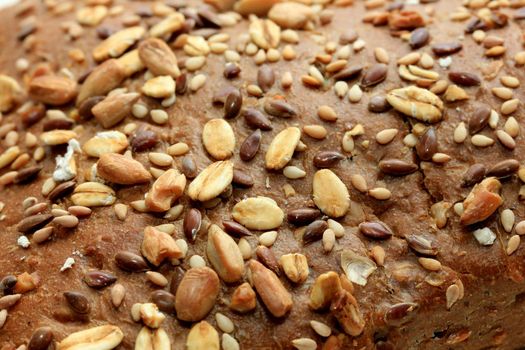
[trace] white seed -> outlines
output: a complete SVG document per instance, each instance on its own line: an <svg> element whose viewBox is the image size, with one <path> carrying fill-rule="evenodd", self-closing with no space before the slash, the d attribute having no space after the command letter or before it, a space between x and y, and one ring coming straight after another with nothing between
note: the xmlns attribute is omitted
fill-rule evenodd
<svg viewBox="0 0 525 350"><path fill-rule="evenodd" d="M498 139L502 145L510 149L514 149L516 147L516 143L514 139L506 132L502 130L496 130L496 132L495 132Z"/></svg>
<svg viewBox="0 0 525 350"><path fill-rule="evenodd" d="M271 247L275 242L277 238L278 232L276 231L267 231L259 236L259 243L267 247Z"/></svg>
<svg viewBox="0 0 525 350"><path fill-rule="evenodd" d="M328 219L327 222L329 230L330 228L334 233L336 238L341 238L344 236L345 232L344 227L338 222L332 219Z"/></svg>
<svg viewBox="0 0 525 350"><path fill-rule="evenodd" d="M414 65L418 63L421 57L421 54L418 52L412 52L400 58L397 62L398 65Z"/></svg>
<svg viewBox="0 0 525 350"><path fill-rule="evenodd" d="M273 63L279 61L281 57L281 53L276 49L272 48L270 48L267 53L267 59L268 61Z"/></svg>
<svg viewBox="0 0 525 350"><path fill-rule="evenodd" d="M511 89L504 87L495 87L491 89L491 90L494 96L504 100L509 100L513 97L513 93Z"/></svg>
<svg viewBox="0 0 525 350"><path fill-rule="evenodd" d="M296 349L301 350L316 350L317 348L317 344L313 339L307 338L300 338L292 340L292 344Z"/></svg>
<svg viewBox="0 0 525 350"><path fill-rule="evenodd" d="M515 138L519 135L520 131L520 127L518 121L513 117L509 117L505 123L504 128L504 129L511 137Z"/></svg>
<svg viewBox="0 0 525 350"><path fill-rule="evenodd" d="M398 134L399 130L397 129L391 128L393 129L385 129L381 131L376 134L376 140L379 144L384 145L385 145L391 142L395 137Z"/></svg>
<svg viewBox="0 0 525 350"><path fill-rule="evenodd" d="M266 60L266 54L264 50L262 49L260 49L254 57L254 62L258 65L259 65L263 64Z"/></svg>
<svg viewBox="0 0 525 350"><path fill-rule="evenodd" d="M437 260L432 258L428 258L420 257L422 258L418 258L418 262L419 262L421 266L427 270L432 271L437 271L441 270L442 266L440 262Z"/></svg>
<svg viewBox="0 0 525 350"><path fill-rule="evenodd" d="M513 211L512 210L507 208L502 211L500 215L501 224L506 232L511 232L514 225L515 220L515 216Z"/></svg>
<svg viewBox="0 0 525 350"><path fill-rule="evenodd" d="M224 53L224 55L226 62L233 62L235 63L240 61L240 55L236 51L230 50L226 50Z"/></svg>
<svg viewBox="0 0 525 350"><path fill-rule="evenodd" d="M149 111L147 106L141 103L134 103L132 107L132 115L137 118L141 119L146 117L147 116Z"/></svg>
<svg viewBox="0 0 525 350"><path fill-rule="evenodd" d="M492 109L490 114L488 123L489 125L492 129L496 129L498 125L499 121L499 115L496 111Z"/></svg>
<svg viewBox="0 0 525 350"><path fill-rule="evenodd" d="M51 214L55 217L63 216L65 215L69 215L69 212L66 210L59 208L54 208L51 210Z"/></svg>
<svg viewBox="0 0 525 350"><path fill-rule="evenodd" d="M303 178L306 176L306 172L302 169L299 168L295 166L286 166L283 170L283 175L290 179L296 179Z"/></svg>
<svg viewBox="0 0 525 350"><path fill-rule="evenodd" d="M335 93L339 98L343 98L346 94L347 93L349 88L347 83L343 81L339 81L334 84L334 89Z"/></svg>
<svg viewBox="0 0 525 350"><path fill-rule="evenodd" d="M457 284L452 284L447 288L446 295L446 299L447 309L449 309L459 300L460 294L460 290Z"/></svg>
<svg viewBox="0 0 525 350"><path fill-rule="evenodd" d="M352 134L350 131L348 131L343 135L342 142L342 147L343 151L350 153L353 151L355 146Z"/></svg>
<svg viewBox="0 0 525 350"><path fill-rule="evenodd" d="M289 43L298 43L299 41L299 37L298 33L294 30L290 29L285 29L287 30L282 31L281 35L281 39L286 42Z"/></svg>
<svg viewBox="0 0 525 350"><path fill-rule="evenodd" d="M320 71L314 66L310 66L308 72L310 76L311 76L320 83L324 83L324 77Z"/></svg>
<svg viewBox="0 0 525 350"><path fill-rule="evenodd" d="M173 158L168 154L159 152L152 152L148 153L148 158L151 163L158 166L162 167L166 167L171 166L173 162Z"/></svg>
<svg viewBox="0 0 525 350"><path fill-rule="evenodd" d="M42 185L42 189L41 192L43 196L47 196L57 185L57 184L51 176L50 178L46 179Z"/></svg>
<svg viewBox="0 0 525 350"><path fill-rule="evenodd" d="M310 323L311 326L314 331L319 335L323 337L329 337L331 334L331 328L327 325L325 323L313 320L311 320Z"/></svg>
<svg viewBox="0 0 525 350"><path fill-rule="evenodd" d="M140 321L141 317L140 308L141 310L142 304L140 303L136 303L132 305L131 310L131 316L133 321L138 322Z"/></svg>
<svg viewBox="0 0 525 350"><path fill-rule="evenodd" d="M354 50L355 51L357 52L362 50L366 46L366 42L362 39L359 39L355 41L352 46Z"/></svg>
<svg viewBox="0 0 525 350"><path fill-rule="evenodd" d="M161 102L161 106L167 108L175 104L176 100L176 95L177 94L173 93L168 97L164 98Z"/></svg>
<svg viewBox="0 0 525 350"><path fill-rule="evenodd" d="M9 312L5 309L1 310L0 311L0 330L3 327L7 319L8 313Z"/></svg>
<svg viewBox="0 0 525 350"><path fill-rule="evenodd" d="M184 208L185 207L181 204L176 204L178 205L174 206L168 210L164 216L165 219L171 220L175 220L181 215Z"/></svg>
<svg viewBox="0 0 525 350"><path fill-rule="evenodd" d="M44 159L45 155L45 150L42 146L38 146L33 153L33 158L38 162Z"/></svg>
<svg viewBox="0 0 525 350"><path fill-rule="evenodd" d="M122 303L126 293L126 291L125 287L121 284L117 283L111 288L110 295L112 303L117 309Z"/></svg>
<svg viewBox="0 0 525 350"><path fill-rule="evenodd" d="M378 47L374 49L374 56L378 63L382 63L387 64L389 63L389 57L388 53L385 49L381 47Z"/></svg>
<svg viewBox="0 0 525 350"><path fill-rule="evenodd" d="M127 215L128 207L127 205L120 203L118 203L114 205L114 210L115 214L119 220L124 221Z"/></svg>
<svg viewBox="0 0 525 350"><path fill-rule="evenodd" d="M473 39L478 43L484 42L482 41L486 38L486 34L483 30L479 30L479 29L475 31L472 34Z"/></svg>
<svg viewBox="0 0 525 350"><path fill-rule="evenodd" d="M358 84L354 84L350 89L348 94L348 98L350 102L355 103L359 102L361 99L363 95L363 92Z"/></svg>
<svg viewBox="0 0 525 350"><path fill-rule="evenodd" d="M230 318L223 314L219 312L215 314L215 318L217 323L218 328L223 332L227 333L231 333L233 332L235 327L233 322Z"/></svg>
<svg viewBox="0 0 525 350"><path fill-rule="evenodd" d="M227 333L223 333L222 335L222 339L221 344L222 350L240 350L240 346L236 339L231 336L231 335Z"/></svg>
<svg viewBox="0 0 525 350"><path fill-rule="evenodd" d="M263 95L263 91L262 90L259 86L254 84L251 84L247 86L246 90L249 95L256 97L260 97Z"/></svg>
<svg viewBox="0 0 525 350"><path fill-rule="evenodd" d="M490 146L494 144L494 140L491 138L481 134L477 134L473 136L472 135L471 142L474 146L481 147L486 147Z"/></svg>
<svg viewBox="0 0 525 350"><path fill-rule="evenodd" d="M35 197L28 197L23 200L22 205L24 210L29 208L33 206L38 203L38 199ZM2 202L2 211L5 206L5 203Z"/></svg>
<svg viewBox="0 0 525 350"><path fill-rule="evenodd" d="M365 194L368 189L368 187L366 181L366 180L363 176L359 174L354 174L356 175L352 175L350 179L351 180L351 184L359 191Z"/></svg>
<svg viewBox="0 0 525 350"><path fill-rule="evenodd" d="M501 106L501 113L505 115L508 115L514 113L517 109L519 105L520 101L519 99L510 99L512 100L505 101Z"/></svg>
<svg viewBox="0 0 525 350"><path fill-rule="evenodd" d="M327 131L323 126L319 125L305 125L303 128L303 132L307 135L315 139L320 139L318 140L324 139L327 135Z"/></svg>
<svg viewBox="0 0 525 350"><path fill-rule="evenodd" d="M423 53L419 62L420 66L426 69L430 69L432 68L434 64L434 60L429 54L425 53Z"/></svg>
<svg viewBox="0 0 525 350"><path fill-rule="evenodd" d="M175 242L180 249L182 253L183 257L185 257L188 251L188 246L187 242L183 239L177 239Z"/></svg>
<svg viewBox="0 0 525 350"><path fill-rule="evenodd" d="M72 228L77 226L79 222L78 218L72 215L66 215L62 216L56 217L52 220L53 223L66 228Z"/></svg>
<svg viewBox="0 0 525 350"><path fill-rule="evenodd" d="M296 58L296 54L297 55L294 49L291 45L285 45L282 52L282 56L285 60L290 61Z"/></svg>
<svg viewBox="0 0 525 350"><path fill-rule="evenodd" d="M195 92L204 86L205 83L207 79L206 75L202 74L198 74L192 78L190 82L189 87L191 91Z"/></svg>
<svg viewBox="0 0 525 350"><path fill-rule="evenodd" d="M461 216L462 215L464 211L464 207L462 202L457 202L459 203L455 203L453 207L455 213L459 216Z"/></svg>
<svg viewBox="0 0 525 350"><path fill-rule="evenodd" d="M345 45L339 49L336 53L336 57L339 59L347 59L350 57L351 53L351 49L350 45Z"/></svg>
<svg viewBox="0 0 525 350"><path fill-rule="evenodd" d="M508 256L509 255L513 254L518 248L520 244L520 240L521 240L519 235L514 235L512 236L511 236L507 244L506 252Z"/></svg>
<svg viewBox="0 0 525 350"><path fill-rule="evenodd" d="M455 142L460 144L463 143L465 141L468 134L466 126L464 122L460 122L454 131L454 137L453 135L454 141Z"/></svg>
<svg viewBox="0 0 525 350"><path fill-rule="evenodd" d="M193 268L198 267L202 267L206 266L206 263L203 257L199 255L194 255L190 257L189 262L190 266Z"/></svg>
<svg viewBox="0 0 525 350"><path fill-rule="evenodd" d="M501 83L507 87L512 88L516 88L520 86L520 82L518 78L511 76L502 76L500 79Z"/></svg>
<svg viewBox="0 0 525 350"><path fill-rule="evenodd" d="M418 141L418 140L417 136L412 133L408 133L403 139L403 142L406 146L411 148L415 147Z"/></svg>
<svg viewBox="0 0 525 350"><path fill-rule="evenodd" d="M525 220L518 222L515 227L515 230L516 234L521 235L525 235Z"/></svg>
<svg viewBox="0 0 525 350"><path fill-rule="evenodd" d="M370 196L378 200L387 200L391 198L391 193L388 189L381 187L377 187L369 190L368 193Z"/></svg>
<svg viewBox="0 0 525 350"><path fill-rule="evenodd" d="M158 272L154 271L147 271L146 273L146 277L147 277L149 281L158 286L163 287L167 286L168 285L168 281L165 276Z"/></svg>
<svg viewBox="0 0 525 350"><path fill-rule="evenodd" d="M291 72L287 71L285 72L284 72L281 78L281 86L285 89L287 89L291 87L293 83L293 78Z"/></svg>
<svg viewBox="0 0 525 350"><path fill-rule="evenodd" d="M167 123L167 122L169 118L168 114L166 111L159 109L152 109L150 113L152 120L156 123L160 125Z"/></svg>
<svg viewBox="0 0 525 350"><path fill-rule="evenodd" d="M168 147L167 152L170 156L180 156L185 154L189 151L189 147L186 143L182 142L178 142L178 143L172 145Z"/></svg>
<svg viewBox="0 0 525 350"><path fill-rule="evenodd" d="M432 157L432 161L439 164L443 164L449 162L452 158L448 155L444 153L436 152Z"/></svg>
<svg viewBox="0 0 525 350"><path fill-rule="evenodd" d="M206 62L206 57L204 56L194 56L196 57L191 57L185 60L185 67L188 71L193 72L198 70L203 67Z"/></svg>
<svg viewBox="0 0 525 350"><path fill-rule="evenodd" d="M251 248L250 244L249 243L245 238L241 238L238 243L238 246L240 250L244 260L246 260L250 259L252 255Z"/></svg>
<svg viewBox="0 0 525 350"><path fill-rule="evenodd" d="M323 120L324 121L331 122L335 122L338 118L336 113L332 107L325 105L321 105L318 109L317 113L319 118Z"/></svg>
<svg viewBox="0 0 525 350"><path fill-rule="evenodd" d="M335 235L334 231L329 228L324 231L322 239L323 247L324 251L327 252L331 252L335 244Z"/></svg>

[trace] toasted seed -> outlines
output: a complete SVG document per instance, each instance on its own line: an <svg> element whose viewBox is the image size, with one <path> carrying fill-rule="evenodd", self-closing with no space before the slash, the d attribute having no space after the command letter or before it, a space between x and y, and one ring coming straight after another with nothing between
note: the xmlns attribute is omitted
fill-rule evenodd
<svg viewBox="0 0 525 350"><path fill-rule="evenodd" d="M463 47L461 43L455 42L446 42L444 43L439 43L435 44L432 46L432 50L436 56L449 56L462 50Z"/></svg>
<svg viewBox="0 0 525 350"><path fill-rule="evenodd" d="M465 72L464 72L453 71L448 74L450 80L456 84L464 86L476 86L480 84L481 82L480 78L476 75L471 73Z"/></svg>
<svg viewBox="0 0 525 350"><path fill-rule="evenodd" d="M368 106L368 110L375 113L380 113L388 111L391 107L385 97L381 95L374 95L369 99Z"/></svg>
<svg viewBox="0 0 525 350"><path fill-rule="evenodd" d="M175 307L177 314L177 318L186 321L197 321L205 317L215 304L219 291L219 279L216 273L211 269L207 267L200 267L196 268L192 268L185 273L183 278L180 283L175 298Z"/></svg>
<svg viewBox="0 0 525 350"><path fill-rule="evenodd" d="M53 219L53 216L49 214L36 214L38 215L33 215L25 218L20 221L17 226L17 230L22 233L28 233L36 230L43 227Z"/></svg>
<svg viewBox="0 0 525 350"><path fill-rule="evenodd" d="M360 83L361 87L370 87L378 84L382 82L386 78L388 70L387 66L383 63L379 63L374 65L367 70L363 76Z"/></svg>
<svg viewBox="0 0 525 350"><path fill-rule="evenodd" d="M262 134L260 129L258 129L248 136L242 144L239 151L240 158L244 161L248 161L254 158L258 151L260 146Z"/></svg>
<svg viewBox="0 0 525 350"><path fill-rule="evenodd" d="M476 163L471 166L463 176L462 187L468 187L480 182L482 181L485 176L486 172L486 167L482 164Z"/></svg>
<svg viewBox="0 0 525 350"><path fill-rule="evenodd" d="M391 175L400 176L407 175L415 171L419 168L416 164L407 162L397 159L389 159L387 160L381 160L379 163L379 168L383 173Z"/></svg>
<svg viewBox="0 0 525 350"><path fill-rule="evenodd" d="M511 236L507 243L507 246L506 251L507 255L511 255L519 248L520 242L521 240L519 235L514 235L512 236Z"/></svg>
<svg viewBox="0 0 525 350"><path fill-rule="evenodd" d="M257 247L256 251L256 255L259 261L266 267L271 270L277 275L279 276L281 272L279 264L272 250L270 250L267 246L263 245L261 245Z"/></svg>
<svg viewBox="0 0 525 350"><path fill-rule="evenodd" d="M250 187L254 185L254 180L251 175L245 172L238 169L234 169L233 174L232 184L233 184L240 187Z"/></svg>
<svg viewBox="0 0 525 350"><path fill-rule="evenodd" d="M301 208L292 210L287 213L287 219L291 224L296 225L303 225L308 224L315 220L316 218L320 216L321 212L317 209L313 208Z"/></svg>
<svg viewBox="0 0 525 350"><path fill-rule="evenodd" d="M317 113L320 119L321 119L328 122L335 122L338 118L336 113L332 107L325 105L323 105L318 108Z"/></svg>
<svg viewBox="0 0 525 350"><path fill-rule="evenodd" d="M408 87L391 90L386 97L390 105L403 114L421 121L434 123L442 119L443 103L440 98L430 91L414 86L410 86Z"/></svg>
<svg viewBox="0 0 525 350"><path fill-rule="evenodd" d="M390 143L395 137L398 134L399 130L397 129L384 129L376 134L376 140L379 144L384 145Z"/></svg>
<svg viewBox="0 0 525 350"><path fill-rule="evenodd" d="M229 234L236 237L240 237L251 236L252 234L248 229L241 225L233 221L231 221L223 220L223 226L225 231Z"/></svg>
<svg viewBox="0 0 525 350"><path fill-rule="evenodd" d="M416 145L416 151L420 159L425 160L431 160L433 155L437 152L438 147L437 136L434 128L430 127L419 139Z"/></svg>
<svg viewBox="0 0 525 350"><path fill-rule="evenodd" d="M275 170L279 170L285 167L286 165L291 159L296 147L299 142L301 133L299 129L295 127L288 127L276 135L268 147L265 158L266 168Z"/></svg>
<svg viewBox="0 0 525 350"><path fill-rule="evenodd" d="M350 206L350 202L348 190L343 182L330 170L324 169L316 172L313 181L313 198L316 205L322 212L331 217L340 217L346 214Z"/></svg>
<svg viewBox="0 0 525 350"><path fill-rule="evenodd" d="M43 228L35 231L35 232L32 237L32 242L37 243L35 244L40 244L44 242L50 238L53 232L53 227L45 227Z"/></svg>
<svg viewBox="0 0 525 350"><path fill-rule="evenodd" d="M235 145L235 136L232 128L229 123L222 119L212 119L204 125L202 137L203 143L207 151L217 160L223 160L232 156Z"/></svg>
<svg viewBox="0 0 525 350"><path fill-rule="evenodd" d="M519 170L519 162L514 159L508 159L499 162L492 166L487 172L486 176L488 177L493 176L499 178L504 178L512 175Z"/></svg>
<svg viewBox="0 0 525 350"><path fill-rule="evenodd" d="M326 221L322 220L315 220L307 226L304 232L302 239L305 245L319 240L323 238L323 235L325 231L328 227Z"/></svg>
<svg viewBox="0 0 525 350"><path fill-rule="evenodd" d="M58 349L68 350L77 349L90 348L102 350L109 350L118 346L125 336L119 327L107 324L108 325L99 326L72 333L58 344Z"/></svg>

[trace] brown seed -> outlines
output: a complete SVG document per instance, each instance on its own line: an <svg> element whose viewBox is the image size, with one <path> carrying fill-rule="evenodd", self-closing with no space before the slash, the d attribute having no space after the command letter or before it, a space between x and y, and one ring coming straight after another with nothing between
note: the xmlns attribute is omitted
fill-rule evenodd
<svg viewBox="0 0 525 350"><path fill-rule="evenodd" d="M82 314L86 314L90 312L91 307L88 299L83 293L74 291L68 291L64 292L64 296L70 307L76 312Z"/></svg>
<svg viewBox="0 0 525 350"><path fill-rule="evenodd" d="M418 49L426 45L428 42L430 38L430 34L426 28L422 27L423 28L418 28L413 31L412 32L410 36L409 43L412 49Z"/></svg>
<svg viewBox="0 0 525 350"><path fill-rule="evenodd" d="M280 276L280 267L278 262L272 250L265 246L261 245L257 247L256 252L257 257L259 261L269 269L273 271L276 275Z"/></svg>
<svg viewBox="0 0 525 350"><path fill-rule="evenodd" d="M175 307L178 319L192 322L201 320L208 314L216 303L216 300L219 293L220 285L220 281L215 271L207 267L190 268L185 274L179 285L175 298Z"/></svg>
<svg viewBox="0 0 525 350"><path fill-rule="evenodd" d="M131 147L134 152L142 152L150 149L156 146L159 140L157 135L154 131L150 130L140 130L136 132L131 141Z"/></svg>
<svg viewBox="0 0 525 350"><path fill-rule="evenodd" d="M262 65L258 70L257 81L260 88L265 92L269 91L271 89L275 82L275 74L273 68L272 68L268 65Z"/></svg>
<svg viewBox="0 0 525 350"><path fill-rule="evenodd" d="M260 111L253 108L248 108L243 111L243 116L247 125L253 129L260 129L266 131L272 130L271 121Z"/></svg>
<svg viewBox="0 0 525 350"><path fill-rule="evenodd" d="M187 75L186 73L182 73L181 75L176 78L176 88L175 93L178 95L183 95L187 90Z"/></svg>
<svg viewBox="0 0 525 350"><path fill-rule="evenodd" d="M504 178L512 175L519 170L519 162L514 159L507 159L497 163L488 170L486 176L491 178L491 176L499 178Z"/></svg>
<svg viewBox="0 0 525 350"><path fill-rule="evenodd" d="M362 77L360 85L365 88L370 87L376 85L380 83L385 79L387 75L388 69L387 65L380 63L381 64L376 64L368 69Z"/></svg>
<svg viewBox="0 0 525 350"><path fill-rule="evenodd" d="M253 234L248 229L234 221L223 220L222 222L225 232L226 232L231 235L238 238L247 236L251 236Z"/></svg>
<svg viewBox="0 0 525 350"><path fill-rule="evenodd" d="M86 99L79 105L78 109L78 113L80 117L84 120L89 120L91 119L95 116L92 112L92 108L97 104L106 98L103 96L93 96Z"/></svg>
<svg viewBox="0 0 525 350"><path fill-rule="evenodd" d="M431 160L433 155L438 151L438 147L437 136L434 128L430 127L419 139L416 145L416 151L418 155L421 160L427 161Z"/></svg>
<svg viewBox="0 0 525 350"><path fill-rule="evenodd" d="M432 46L432 50L436 56L449 56L462 50L463 47L461 43L455 42L449 42L445 43L439 43Z"/></svg>
<svg viewBox="0 0 525 350"><path fill-rule="evenodd" d="M320 209L312 208L301 208L297 209L291 210L287 213L287 219L291 224L299 226L309 224L321 215Z"/></svg>
<svg viewBox="0 0 525 350"><path fill-rule="evenodd" d="M14 183L26 183L34 179L35 179L43 168L42 166L32 166L23 169L19 171L14 179Z"/></svg>
<svg viewBox="0 0 525 350"><path fill-rule="evenodd" d="M239 90L235 90L228 95L224 104L224 118L228 119L231 118L235 118L239 113L243 102L242 95Z"/></svg>
<svg viewBox="0 0 525 350"><path fill-rule="evenodd" d="M175 311L174 302L175 304L175 295L167 291L163 290L155 290L151 295L151 300L159 309L161 311L168 314L173 314Z"/></svg>
<svg viewBox="0 0 525 350"><path fill-rule="evenodd" d="M422 255L429 256L436 256L438 253L437 249L433 245L431 241L424 237L419 235L411 234L411 235L404 236L410 248L416 252Z"/></svg>
<svg viewBox="0 0 525 350"><path fill-rule="evenodd" d="M319 240L322 239L323 234L324 232L328 227L326 221L320 220L315 220L307 226L305 230L302 238L303 242L305 245Z"/></svg>
<svg viewBox="0 0 525 350"><path fill-rule="evenodd" d="M320 168L331 168L337 165L341 160L345 158L345 156L338 152L334 151L321 151L316 154L313 159L313 163L315 167Z"/></svg>
<svg viewBox="0 0 525 350"><path fill-rule="evenodd" d="M366 237L373 239L380 240L384 240L390 238L393 234L390 228L383 223L379 222L362 222L359 226L359 231Z"/></svg>
<svg viewBox="0 0 525 350"><path fill-rule="evenodd" d="M115 256L115 261L117 266L123 270L130 272L142 272L150 269L143 257L137 254L127 251L119 251Z"/></svg>
<svg viewBox="0 0 525 350"><path fill-rule="evenodd" d="M51 344L54 336L51 327L42 327L35 330L32 335L26 350L47 350Z"/></svg>
<svg viewBox="0 0 525 350"><path fill-rule="evenodd" d="M197 209L193 208L186 212L183 222L183 231L186 237L190 242L194 242L201 227L202 223L202 217L201 212Z"/></svg>
<svg viewBox="0 0 525 350"><path fill-rule="evenodd" d="M409 321L415 314L418 308L418 304L412 303L400 303L392 306L385 312L384 319L387 324L394 326L398 326L403 324Z"/></svg>
<svg viewBox="0 0 525 350"><path fill-rule="evenodd" d="M252 187L254 184L254 180L251 175L245 172L238 169L234 169L232 183L237 186L242 187Z"/></svg>
<svg viewBox="0 0 525 350"><path fill-rule="evenodd" d="M387 100L385 96L379 95L375 95L370 98L368 105L368 110L371 112L378 113L382 113L387 111L391 109L391 107Z"/></svg>
<svg viewBox="0 0 525 350"><path fill-rule="evenodd" d="M487 170L485 166L482 164L476 163L469 167L469 168L465 174L464 174L461 186L464 187L469 187L480 182L485 176Z"/></svg>
<svg viewBox="0 0 525 350"><path fill-rule="evenodd" d="M335 81L345 81L353 79L357 77L362 73L363 67L361 66L353 66L342 70L332 76Z"/></svg>
<svg viewBox="0 0 525 350"><path fill-rule="evenodd" d="M261 139L262 135L260 129L258 129L255 131L245 139L240 148L239 153L241 159L246 162L254 158L258 151L261 143Z"/></svg>
<svg viewBox="0 0 525 350"><path fill-rule="evenodd" d="M15 286L18 280L16 276L12 275L7 275L0 280L0 294L7 295L9 295L13 293L13 289Z"/></svg>
<svg viewBox="0 0 525 350"><path fill-rule="evenodd" d="M48 131L60 129L63 130L71 130L74 124L73 120L64 118L57 118L55 119L51 119L44 121L43 126L43 131Z"/></svg>
<svg viewBox="0 0 525 350"><path fill-rule="evenodd" d="M235 91L238 91L238 89L231 85L225 85L215 92L212 98L212 103L215 104L220 105L224 104L229 94Z"/></svg>
<svg viewBox="0 0 525 350"><path fill-rule="evenodd" d="M475 86L480 85L481 81L479 77L476 75L472 73L465 72L451 71L453 72L449 72L449 79L456 84L464 86Z"/></svg>
<svg viewBox="0 0 525 350"><path fill-rule="evenodd" d="M230 62L231 63L227 63L223 72L223 74L226 79L233 79L240 75L241 70L240 66L238 64Z"/></svg>
<svg viewBox="0 0 525 350"><path fill-rule="evenodd" d="M469 118L468 125L470 134L475 134L482 130L487 124L489 120L491 114L491 110L488 106L483 104L476 107L474 111Z"/></svg>
<svg viewBox="0 0 525 350"><path fill-rule="evenodd" d="M108 272L96 270L94 271L90 271L86 273L83 280L90 287L95 289L99 289L104 288L116 282L117 278L112 274Z"/></svg>
<svg viewBox="0 0 525 350"><path fill-rule="evenodd" d="M283 100L279 99L272 98L268 98L264 104L264 108L267 113L273 116L283 118L290 118L296 116L297 114L296 110L289 104Z"/></svg>
<svg viewBox="0 0 525 350"><path fill-rule="evenodd" d="M29 233L41 228L47 224L53 219L53 215L49 214L38 214L36 215L30 216L23 219L18 223L17 228L18 231L24 233Z"/></svg>
<svg viewBox="0 0 525 350"><path fill-rule="evenodd" d="M22 122L26 128L31 126L35 124L39 121L44 118L46 114L46 110L43 104L38 104L36 105L31 107L19 113Z"/></svg>
<svg viewBox="0 0 525 350"><path fill-rule="evenodd" d="M182 158L181 163L181 170L182 172L187 178L192 179L196 177L198 173L197 165L196 164L192 156L191 155L187 155Z"/></svg>
<svg viewBox="0 0 525 350"><path fill-rule="evenodd" d="M58 185L49 193L48 197L51 202L54 202L64 197L70 193L72 192L76 185L76 181L68 181L62 183Z"/></svg>
<svg viewBox="0 0 525 350"><path fill-rule="evenodd" d="M396 176L401 176L410 174L416 171L419 168L416 164L397 159L390 159L386 160L379 161L379 168L383 173Z"/></svg>

